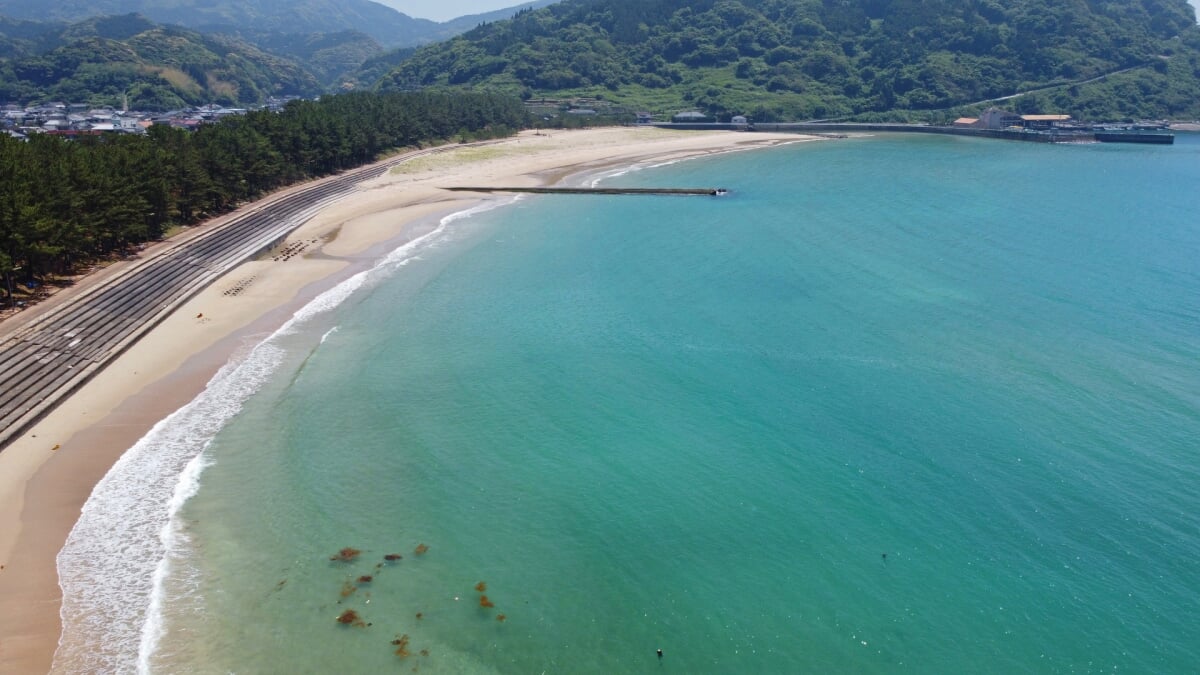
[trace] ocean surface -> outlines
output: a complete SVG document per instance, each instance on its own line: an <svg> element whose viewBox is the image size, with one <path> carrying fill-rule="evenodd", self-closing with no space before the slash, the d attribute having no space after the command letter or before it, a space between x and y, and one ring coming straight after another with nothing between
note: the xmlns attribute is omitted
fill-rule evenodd
<svg viewBox="0 0 1200 675"><path fill-rule="evenodd" d="M66 597L57 670L183 673L1194 673L1200 653L1200 137L1180 135L1175 146L1047 145L960 138L886 136L789 145L575 179L609 185L729 188L726 197L551 196L505 201L447 219L430 235L313 302L277 334L237 356L195 402L158 425L99 485L58 561Z"/></svg>

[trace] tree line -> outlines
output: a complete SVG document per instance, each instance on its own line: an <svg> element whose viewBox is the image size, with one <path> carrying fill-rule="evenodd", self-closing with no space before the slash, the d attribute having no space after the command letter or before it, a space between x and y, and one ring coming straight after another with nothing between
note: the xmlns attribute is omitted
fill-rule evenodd
<svg viewBox="0 0 1200 675"><path fill-rule="evenodd" d="M145 135L90 136L71 141L47 134L31 135L26 142L0 134L0 296L13 303L14 284L72 271L76 266L163 236L168 229L210 218L280 187L368 164L389 150L454 139L467 140L508 136L527 125L528 115L519 99L488 93L409 92L380 94L363 92L324 97L318 101L293 101L281 112L260 111L226 119L191 132L164 126L151 126Z"/></svg>

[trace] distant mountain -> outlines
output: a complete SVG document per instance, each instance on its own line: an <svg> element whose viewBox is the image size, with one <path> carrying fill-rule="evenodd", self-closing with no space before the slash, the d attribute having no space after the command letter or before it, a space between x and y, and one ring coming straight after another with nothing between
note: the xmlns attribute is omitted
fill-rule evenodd
<svg viewBox="0 0 1200 675"><path fill-rule="evenodd" d="M226 36L206 35L178 28L160 26L138 15L96 18L70 25L44 24L39 28L23 24L11 25L0 22L0 30L7 31L0 41L13 47L14 57L0 59L0 101L30 102L55 100L119 106L127 96L131 107L146 110L161 110L214 102L226 105L246 105L263 102L270 95L312 96L323 90L313 75L294 62L267 53L249 43ZM29 45L39 45L47 51L32 49Z"/></svg>
<svg viewBox="0 0 1200 675"><path fill-rule="evenodd" d="M468 31L482 24L511 19L519 12L532 9L538 9L552 5L561 0L538 0L481 14L467 15L440 23L438 28L435 32L431 33L429 42L443 41Z"/></svg>
<svg viewBox="0 0 1200 675"><path fill-rule="evenodd" d="M316 33L336 33L355 31L368 35L385 48L414 46L448 38L476 26L481 22L510 18L521 7L546 5L550 0L541 0L516 7L440 23L411 17L392 8L369 0L58 0L46 3L35 3L28 0L0 0L0 16L29 21L48 21L71 22L98 16L137 13L159 23L180 25L200 32L310 35Z"/></svg>
<svg viewBox="0 0 1200 675"><path fill-rule="evenodd" d="M47 23L19 20L0 16L0 59L18 58L46 51L55 46L56 37L67 25L62 23Z"/></svg>
<svg viewBox="0 0 1200 675"><path fill-rule="evenodd" d="M0 0L0 15L27 20L77 21L96 16L138 13L160 23L175 24L204 32L229 32L236 30L301 34L324 32L359 31L368 35L383 45L396 46L426 42L425 36L439 25L435 22L413 18L371 0L59 0L49 3L33 3L26 0Z"/></svg>
<svg viewBox="0 0 1200 675"><path fill-rule="evenodd" d="M387 53L383 45L407 44L416 45L444 39L487 22L511 17L523 8L549 5L555 0L540 0L511 8L439 23L411 18L368 0L141 0L66 0L36 9L27 2L0 0L0 99L24 101L42 98L110 101L138 82L148 81L141 105L153 108L193 102L199 97L241 103L254 102L271 93L312 93L360 88L371 85L414 51L410 45ZM239 81L237 87L217 86L217 92L208 92L207 77L186 79L157 67L155 51L139 39L125 46L139 46L132 51L112 48L106 41L128 42L141 34L157 35L163 32L203 45L199 51L248 53L247 59L215 69ZM135 13L104 15L99 13L127 7L146 8L152 16ZM207 69L215 63L211 57L188 58L185 65ZM171 21L185 28L164 28L159 23ZM348 25L363 25L370 30L338 29ZM160 73L169 73L165 90ZM42 20L2 16L6 13ZM244 77L231 75L242 70L249 74Z"/></svg>
<svg viewBox="0 0 1200 675"><path fill-rule="evenodd" d="M695 108L722 118L742 112L760 120L847 117L941 119L986 105L986 100L1026 91L1036 92L1008 104L1034 111L1060 111L1087 118L1200 116L1200 31L1193 8L1184 0L1020 0L604 0L564 0L558 4L479 27L453 39L420 49L380 81L383 89L438 86L500 89L528 97L590 97L628 109L645 109L662 113Z"/></svg>
<svg viewBox="0 0 1200 675"><path fill-rule="evenodd" d="M369 59L361 64L355 72L346 78L351 88L359 88L370 89L386 75L414 54L418 48L412 47L406 47L393 50ZM410 87L397 86L393 85L393 89L406 90Z"/></svg>
<svg viewBox="0 0 1200 675"><path fill-rule="evenodd" d="M549 6L561 0L538 0L520 5L487 13L464 16L439 24L437 30L429 34L429 39L419 44L446 40L484 24L510 19L521 12ZM418 44L395 49L377 54L362 62L356 72L346 74L343 78L345 88L372 86L390 71L413 55Z"/></svg>
<svg viewBox="0 0 1200 675"><path fill-rule="evenodd" d="M367 34L355 31L301 34L267 33L241 31L236 36L269 52L292 60L304 66L328 90L341 90L358 88L361 84L357 75L365 63L381 57L386 52L381 45ZM373 84L388 68L376 68L371 79L366 83ZM414 48L401 48L410 55Z"/></svg>

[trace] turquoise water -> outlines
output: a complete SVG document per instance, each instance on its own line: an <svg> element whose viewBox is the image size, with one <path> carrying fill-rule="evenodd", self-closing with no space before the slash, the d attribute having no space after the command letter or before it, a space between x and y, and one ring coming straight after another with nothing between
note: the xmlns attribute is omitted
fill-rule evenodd
<svg viewBox="0 0 1200 675"><path fill-rule="evenodd" d="M1200 656L1200 207L1200 138L1183 136L1173 147L1050 146L955 138L881 137L803 144L675 164L608 178L605 185L724 186L726 198L542 197L461 219L370 277L349 297L271 341L271 371L209 444L190 500L176 490L176 551L149 619L162 637L141 640L142 664L163 672L816 673L1194 672ZM370 626L342 626L335 619L350 607ZM343 546L363 551L352 563L329 560ZM479 581L494 607L480 607ZM395 655L402 634L410 656Z"/></svg>

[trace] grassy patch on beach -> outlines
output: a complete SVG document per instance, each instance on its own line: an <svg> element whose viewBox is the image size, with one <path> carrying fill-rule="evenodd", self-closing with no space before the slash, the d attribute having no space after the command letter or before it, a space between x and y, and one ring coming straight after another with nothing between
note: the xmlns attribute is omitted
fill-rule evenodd
<svg viewBox="0 0 1200 675"><path fill-rule="evenodd" d="M479 162L515 156L536 154L544 149L530 145L522 146L516 144L500 146L465 147L449 151L418 157L392 168L389 173L396 175L404 175L458 166L468 163Z"/></svg>

